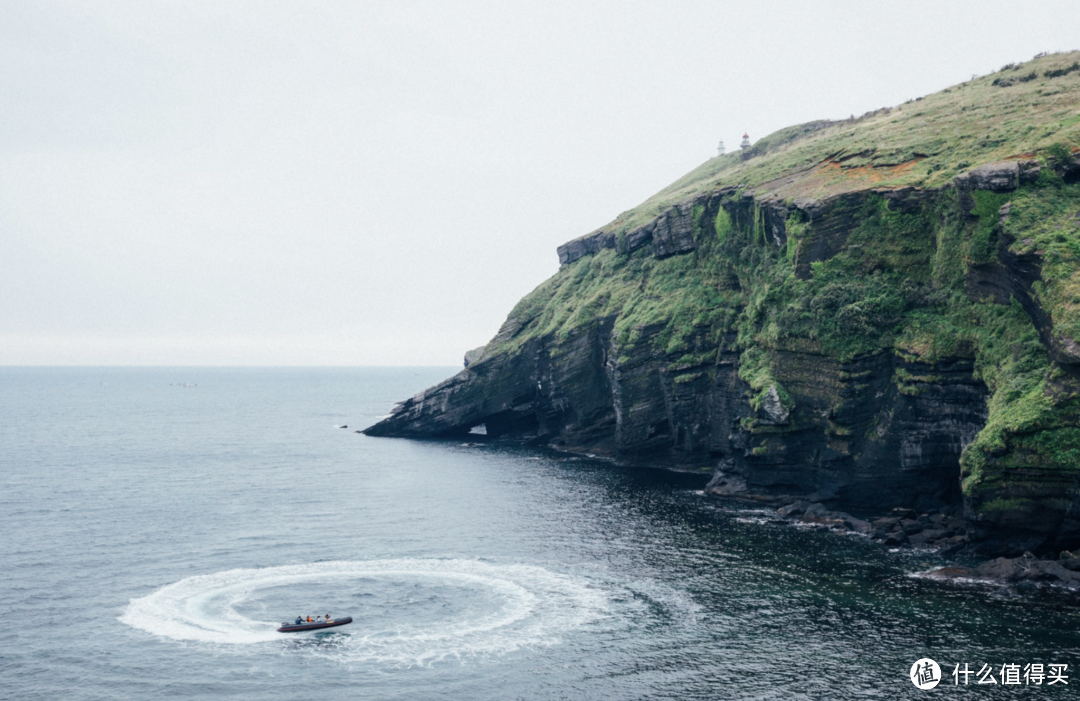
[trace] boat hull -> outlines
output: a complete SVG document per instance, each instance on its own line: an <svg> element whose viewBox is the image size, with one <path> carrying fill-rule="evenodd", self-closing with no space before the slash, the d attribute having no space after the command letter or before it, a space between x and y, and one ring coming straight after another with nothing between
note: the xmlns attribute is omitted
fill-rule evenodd
<svg viewBox="0 0 1080 701"><path fill-rule="evenodd" d="M287 633L304 632L308 631L326 629L348 624L352 622L352 617L344 617L335 619L328 622L321 622L303 623L298 625L294 624L283 624L282 627L278 628L276 632Z"/></svg>

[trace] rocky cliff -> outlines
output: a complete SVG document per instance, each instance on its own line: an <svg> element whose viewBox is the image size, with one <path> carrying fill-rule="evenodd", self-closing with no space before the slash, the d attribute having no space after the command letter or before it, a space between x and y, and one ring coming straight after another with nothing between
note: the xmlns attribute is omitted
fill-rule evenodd
<svg viewBox="0 0 1080 701"><path fill-rule="evenodd" d="M801 497L851 509L938 508L962 502L972 548L1003 555L1080 546L1080 249L1080 156L1080 53L1050 55L859 119L794 126L757 142L749 159L718 157L599 231L559 247L560 271L517 305L494 339L457 375L400 404L389 418L364 431L375 436L461 436L482 425L490 438L507 438L614 456L622 461L712 470L711 492Z"/></svg>

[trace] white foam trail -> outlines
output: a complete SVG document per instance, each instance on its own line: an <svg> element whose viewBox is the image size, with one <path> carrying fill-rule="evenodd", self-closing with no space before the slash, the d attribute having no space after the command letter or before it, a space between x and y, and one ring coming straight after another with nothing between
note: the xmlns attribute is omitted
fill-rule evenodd
<svg viewBox="0 0 1080 701"><path fill-rule="evenodd" d="M293 585L339 583L373 578L392 585L401 582L403 591L414 585L426 583L464 587L484 597L483 613L474 612L429 623L407 616L389 628L376 629L354 614L354 624L336 630L350 635L334 638L342 643L322 652L342 656L344 662L374 661L398 664L422 664L442 658L506 653L523 647L556 644L566 632L606 616L609 596L586 580L528 565L496 564L460 559L397 559L393 560L328 562L257 569L237 569L186 578L131 602L118 619L125 624L171 640L243 645L298 639L277 633L278 622L253 620L237 612L236 608L245 602L258 601L263 590ZM388 606L401 606L404 602L387 601ZM288 619L292 612L281 612Z"/></svg>

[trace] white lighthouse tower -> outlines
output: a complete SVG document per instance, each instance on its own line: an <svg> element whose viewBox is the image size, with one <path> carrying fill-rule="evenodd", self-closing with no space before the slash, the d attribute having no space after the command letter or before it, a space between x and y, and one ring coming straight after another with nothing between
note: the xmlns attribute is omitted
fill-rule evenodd
<svg viewBox="0 0 1080 701"><path fill-rule="evenodd" d="M718 156L723 156L726 152L723 140L722 139L719 141L718 150Z"/></svg>
<svg viewBox="0 0 1080 701"><path fill-rule="evenodd" d="M743 159L749 158L749 151L751 144L748 134L744 132L740 146L742 150L742 155Z"/></svg>

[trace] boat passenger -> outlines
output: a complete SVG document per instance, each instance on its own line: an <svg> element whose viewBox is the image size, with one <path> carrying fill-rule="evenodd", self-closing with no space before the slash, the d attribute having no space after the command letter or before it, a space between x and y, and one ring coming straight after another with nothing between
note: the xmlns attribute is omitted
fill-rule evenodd
<svg viewBox="0 0 1080 701"><path fill-rule="evenodd" d="M327 613L324 618L327 623L329 623L331 620L330 615L331 614Z"/></svg>
<svg viewBox="0 0 1080 701"><path fill-rule="evenodd" d="M303 621L301 616L297 616L295 621L295 625L300 625L304 622Z"/></svg>
<svg viewBox="0 0 1080 701"><path fill-rule="evenodd" d="M306 619L308 623L312 623L312 620L309 615Z"/></svg>

